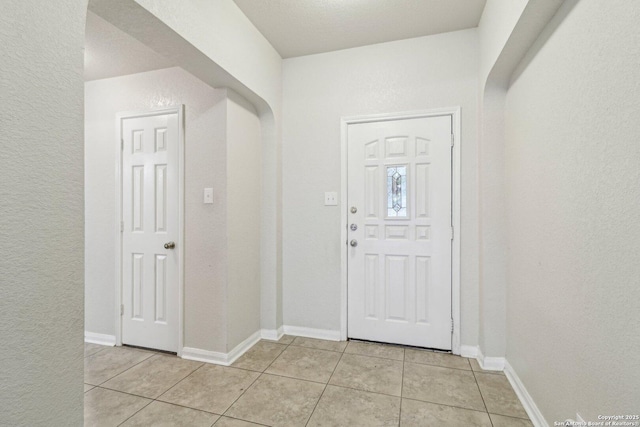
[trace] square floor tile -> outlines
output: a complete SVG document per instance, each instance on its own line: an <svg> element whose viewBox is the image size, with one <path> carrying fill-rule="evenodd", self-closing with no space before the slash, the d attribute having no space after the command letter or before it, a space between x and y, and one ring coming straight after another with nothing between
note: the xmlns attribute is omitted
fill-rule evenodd
<svg viewBox="0 0 640 427"><path fill-rule="evenodd" d="M166 403L155 401L138 412L132 417L127 420L122 426L125 427L145 427L149 426L158 427L210 427L219 417L218 415Z"/></svg>
<svg viewBox="0 0 640 427"><path fill-rule="evenodd" d="M460 427L476 426L479 427L493 427L488 414L484 412L424 402L407 399L402 399L401 418L400 427L412 427L435 426Z"/></svg>
<svg viewBox="0 0 640 427"><path fill-rule="evenodd" d="M85 358L84 361L84 382L93 385L99 385L141 362L146 359L152 357L154 353L140 351L122 347L109 347L99 352Z"/></svg>
<svg viewBox="0 0 640 427"><path fill-rule="evenodd" d="M305 381L264 374L238 399L225 414L231 417L272 426L304 426L314 409L324 389L324 385Z"/></svg>
<svg viewBox="0 0 640 427"><path fill-rule="evenodd" d="M222 417L213 425L216 427L262 427L262 424L257 424L245 421L227 417Z"/></svg>
<svg viewBox="0 0 640 427"><path fill-rule="evenodd" d="M289 377L319 382L328 382L342 354L335 352L295 346L289 346L271 365L265 372Z"/></svg>
<svg viewBox="0 0 640 427"><path fill-rule="evenodd" d="M229 407L255 380L260 374L256 372L207 364L197 370L158 398L158 400L222 415Z"/></svg>
<svg viewBox="0 0 640 427"><path fill-rule="evenodd" d="M170 388L186 377L204 363L181 359L175 356L161 355L156 354L108 381L102 384L103 387L149 398L155 399Z"/></svg>
<svg viewBox="0 0 640 427"><path fill-rule="evenodd" d="M328 385L308 424L309 427L365 426L370 427L398 426L400 411L400 398L396 397Z"/></svg>
<svg viewBox="0 0 640 427"><path fill-rule="evenodd" d="M474 372L478 372L490 374L504 375L504 371L499 371L485 370L481 368L476 358L471 358L469 359L468 359L472 369Z"/></svg>
<svg viewBox="0 0 640 427"><path fill-rule="evenodd" d="M233 363L233 367L263 372L282 352L287 346L278 343L266 341L260 341Z"/></svg>
<svg viewBox="0 0 640 427"><path fill-rule="evenodd" d="M334 341L324 340L302 337L296 337L291 345L331 351L343 352L346 347L348 343L345 341Z"/></svg>
<svg viewBox="0 0 640 427"><path fill-rule="evenodd" d="M367 356L378 357L402 361L404 360L404 348L397 346L373 343L360 342L356 341L350 341L345 349L345 353L358 354Z"/></svg>
<svg viewBox="0 0 640 427"><path fill-rule="evenodd" d="M406 349L405 352L405 361L407 362L431 365L459 369L471 370L470 364L466 358L450 354L436 352L428 350Z"/></svg>
<svg viewBox="0 0 640 427"><path fill-rule="evenodd" d="M531 421L519 418L508 417L494 414L490 414L491 419L494 427L534 427Z"/></svg>
<svg viewBox="0 0 640 427"><path fill-rule="evenodd" d="M475 373L478 384L488 411L489 413L515 417L527 419L528 417L522 405L510 384L506 376L495 375L491 374Z"/></svg>
<svg viewBox="0 0 640 427"><path fill-rule="evenodd" d="M96 353L110 347L111 346L106 346L97 344L89 343L84 343L84 356L86 357Z"/></svg>
<svg viewBox="0 0 640 427"><path fill-rule="evenodd" d="M402 396L406 398L482 411L486 410L472 371L417 364L405 362L403 388Z"/></svg>
<svg viewBox="0 0 640 427"><path fill-rule="evenodd" d="M97 387L84 394L84 427L102 426L109 427L117 426L143 408L151 402L151 400Z"/></svg>
<svg viewBox="0 0 640 427"><path fill-rule="evenodd" d="M401 395L402 386L403 362L395 360L349 354L344 354L337 366L334 373L331 378L330 384L397 396Z"/></svg>

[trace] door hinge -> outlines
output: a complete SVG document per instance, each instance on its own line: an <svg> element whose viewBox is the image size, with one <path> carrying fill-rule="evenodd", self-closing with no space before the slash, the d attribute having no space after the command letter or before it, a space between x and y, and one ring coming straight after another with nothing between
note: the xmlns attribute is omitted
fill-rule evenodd
<svg viewBox="0 0 640 427"><path fill-rule="evenodd" d="M454 331L454 321L451 317L451 333L455 332Z"/></svg>
<svg viewBox="0 0 640 427"><path fill-rule="evenodd" d="M121 221L120 224L120 232L123 232L124 230L124 221Z"/></svg>
<svg viewBox="0 0 640 427"><path fill-rule="evenodd" d="M451 147L455 146L454 145L455 135L453 134L451 134Z"/></svg>
<svg viewBox="0 0 640 427"><path fill-rule="evenodd" d="M455 239L454 238L454 228L455 227L451 226L451 240Z"/></svg>
<svg viewBox="0 0 640 427"><path fill-rule="evenodd" d="M121 304L120 309L120 314L121 316L124 315L124 304Z"/></svg>

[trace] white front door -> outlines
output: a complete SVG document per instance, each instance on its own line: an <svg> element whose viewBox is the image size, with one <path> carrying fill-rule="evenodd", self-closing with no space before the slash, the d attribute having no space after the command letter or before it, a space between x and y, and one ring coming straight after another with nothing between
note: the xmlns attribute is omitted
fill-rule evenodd
<svg viewBox="0 0 640 427"><path fill-rule="evenodd" d="M179 226L179 115L175 113L125 117L121 119L122 162L122 343L174 352L178 351L178 330L179 258L178 254Z"/></svg>
<svg viewBox="0 0 640 427"><path fill-rule="evenodd" d="M347 208L348 228L348 336L352 338L450 350L452 343L451 319L452 161L451 152L452 116L441 116L349 124L347 136L348 146L348 202Z"/></svg>

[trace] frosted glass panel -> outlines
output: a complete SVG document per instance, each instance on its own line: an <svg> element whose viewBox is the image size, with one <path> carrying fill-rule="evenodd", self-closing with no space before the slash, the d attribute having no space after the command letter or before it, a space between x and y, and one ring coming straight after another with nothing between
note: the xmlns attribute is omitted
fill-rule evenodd
<svg viewBox="0 0 640 427"><path fill-rule="evenodd" d="M387 166L387 217L398 218L407 218L407 166Z"/></svg>

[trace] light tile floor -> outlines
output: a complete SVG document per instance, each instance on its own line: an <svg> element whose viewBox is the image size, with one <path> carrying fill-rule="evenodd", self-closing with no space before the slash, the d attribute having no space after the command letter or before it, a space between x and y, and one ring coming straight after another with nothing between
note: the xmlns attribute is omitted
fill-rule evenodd
<svg viewBox="0 0 640 427"><path fill-rule="evenodd" d="M106 347L85 343L85 426L201 426L212 427L289 426L364 426L459 426L524 427L533 426L503 373L482 371L475 360L425 350L359 342L336 342L286 336L277 342L262 340L230 367L225 367L186 360L164 354L124 347Z"/></svg>

